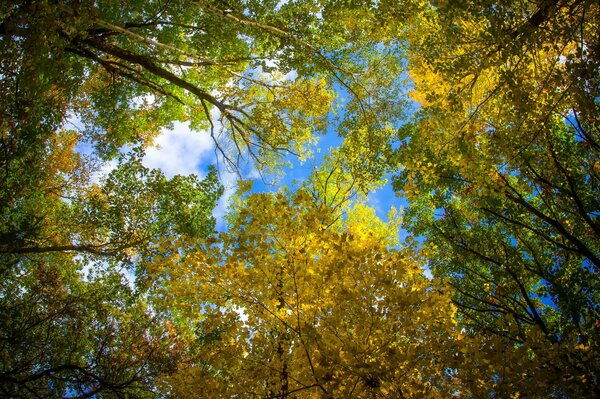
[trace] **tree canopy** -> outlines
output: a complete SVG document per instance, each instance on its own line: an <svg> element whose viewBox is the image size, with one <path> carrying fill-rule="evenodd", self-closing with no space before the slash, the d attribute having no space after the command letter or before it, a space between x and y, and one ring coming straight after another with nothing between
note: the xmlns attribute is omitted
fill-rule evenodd
<svg viewBox="0 0 600 399"><path fill-rule="evenodd" d="M5 397L130 398L342 398L501 397L578 398L599 396L600 354L600 5L588 0L467 1L405 0L301 0L297 1L147 0L22 0L0 4L0 391ZM211 139L214 164L189 175L169 175L143 161L154 140L178 122ZM243 170L253 168L263 177L285 174L289 158L320 161L296 183L265 194L253 188ZM238 191L229 200L224 231L216 232L216 206L225 193L223 173L238 173ZM406 209L392 209L385 221L371 193L390 184ZM314 159L322 135L339 136L338 145Z"/></svg>

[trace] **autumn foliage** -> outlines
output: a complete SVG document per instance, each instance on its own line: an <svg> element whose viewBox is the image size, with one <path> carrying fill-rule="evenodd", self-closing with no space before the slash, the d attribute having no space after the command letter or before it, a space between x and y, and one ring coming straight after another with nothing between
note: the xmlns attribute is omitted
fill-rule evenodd
<svg viewBox="0 0 600 399"><path fill-rule="evenodd" d="M542 398L594 398L600 396L600 189L600 5L588 0L475 1L393 0L371 1L84 0L72 2L36 0L5 2L0 11L0 396L20 398ZM145 153L156 137L180 122L212 142L216 164L198 174L170 176L144 165ZM225 191L223 173L245 175L249 168L267 178L284 176L292 157L313 167L298 182L263 194L241 178L218 233L214 210ZM385 221L370 194L390 184L405 210L392 209ZM337 134L336 148L319 148L319 138Z"/></svg>

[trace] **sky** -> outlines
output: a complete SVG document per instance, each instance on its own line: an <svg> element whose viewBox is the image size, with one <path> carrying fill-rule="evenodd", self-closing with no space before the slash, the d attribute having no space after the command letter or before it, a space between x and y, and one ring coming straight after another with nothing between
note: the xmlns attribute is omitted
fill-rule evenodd
<svg viewBox="0 0 600 399"><path fill-rule="evenodd" d="M224 219L230 199L237 187L238 175L225 170L222 160L218 158L214 144L208 132L190 130L187 123L176 122L172 130L164 130L154 141L154 146L147 149L143 162L146 167L153 168L160 168L168 178L178 174L185 175L195 173L201 178L205 176L209 165L219 165L220 179L226 190L213 213L217 221L217 230L221 231L227 228ZM283 186L292 187L295 182L299 182L307 178L314 167L318 167L319 163L328 152L330 147L334 147L341 142L337 134L330 130L326 135L320 137L315 149L313 158L303 163L291 156L286 159L291 162L291 167L285 168L279 180L272 176L261 176L253 167L248 167L242 170L242 179L253 181L253 192L277 191ZM387 215L392 206L399 208L403 205L400 198L396 197L389 182L385 186L369 195L368 204L374 208L378 216L383 220L387 220Z"/></svg>
<svg viewBox="0 0 600 399"><path fill-rule="evenodd" d="M195 174L202 178L206 176L209 166L214 165L218 167L220 180L225 190L212 214L216 220L216 229L221 232L227 229L225 218L231 198L237 188L238 174L227 171L221 155L216 150L215 145L208 131L192 131L187 122L174 122L172 129L163 129L158 137L154 138L153 145L145 149L145 156L142 161L145 166L152 169L161 169L167 178L171 178L176 175L184 175ZM324 157L329 153L331 148L337 147L343 142L335 130L333 122L324 136L319 136L317 144L313 148L313 157L303 162L290 154L284 159L291 165L282 170L277 177L268 175L262 176L248 163L241 171L241 178L253 181L253 192L276 192L285 186L292 189L308 177L313 169L318 168ZM404 200L395 195L390 183L391 175L384 186L368 195L367 204L374 208L378 217L387 222L387 215L392 207L401 210L408 206ZM93 178L97 181L116 167L118 161L114 160L106 163ZM75 115L66 121L65 127L69 128L82 129L82 124ZM79 143L77 149L81 153L92 153L93 149L91 143ZM282 78L286 80L292 80L297 76L292 72ZM401 241L406 236L406 232L399 231ZM126 153L129 148L122 148L121 152ZM343 91L337 94L343 98Z"/></svg>
<svg viewBox="0 0 600 399"><path fill-rule="evenodd" d="M201 178L205 176L209 165L214 165L218 167L221 182L224 186L225 191L213 213L217 222L216 227L220 232L227 227L224 219L231 197L236 190L239 176L226 170L221 156L215 150L215 146L209 133L205 131L191 131L187 123L175 122L173 129L162 131L161 135L154 140L154 147L148 148L143 163L148 168L160 168L168 178L178 174L185 175L195 173ZM339 146L342 142L335 129L335 123L331 123L325 135L320 136L313 150L313 157L303 163L291 154L284 159L291 165L280 172L277 178L273 176L261 176L251 165L242 170L241 177L246 180L253 180L253 192L270 192L277 191L284 186L291 188L296 184L306 179L314 168L318 168L324 157L330 152L330 148ZM406 201L396 196L391 187L391 175L386 185L368 195L367 203L374 208L378 217L385 221L391 208L403 209L407 206ZM269 81L274 77L264 72L261 67L250 71L254 79ZM337 85L335 89L341 105L349 95L342 86ZM296 71L292 71L279 78L283 81L294 80L297 76ZM400 240L406 236L406 232L400 231ZM335 110L338 114L344 111L342 107ZM416 105L407 112L411 113L415 111ZM215 115L214 122L219 118Z"/></svg>
<svg viewBox="0 0 600 399"><path fill-rule="evenodd" d="M205 177L210 165L220 165L219 171L221 183L225 186L225 191L213 213L217 221L217 229L222 231L225 227L224 217L231 197L235 191L238 178L236 174L228 172L222 166L222 161L218 159L214 144L208 132L191 130L188 123L176 122L172 129L162 131L160 135L154 139L154 146L148 148L142 162L146 167L154 169L161 169L166 177L170 178L176 175L183 175L196 174L201 178ZM242 176L246 179L252 179L255 173L251 171Z"/></svg>

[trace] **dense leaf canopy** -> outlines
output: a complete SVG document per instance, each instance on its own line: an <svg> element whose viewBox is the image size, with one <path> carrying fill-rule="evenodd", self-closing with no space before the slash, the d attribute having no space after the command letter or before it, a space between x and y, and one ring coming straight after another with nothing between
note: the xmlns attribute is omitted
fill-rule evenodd
<svg viewBox="0 0 600 399"><path fill-rule="evenodd" d="M426 397L579 398L600 396L600 5L592 0L462 1L370 0L159 0L20 0L0 4L0 395L8 397L105 398L229 398L417 398ZM155 138L179 122L213 143L215 165L185 177L146 167L144 157ZM230 198L225 231L216 233L214 210L224 193L221 174L254 168L264 176L283 175L289 157L310 160L323 133L341 138L301 181L272 193L251 192L251 182L240 180L237 192ZM408 204L404 212L391 211L386 222L379 218L368 195L391 178L394 192Z"/></svg>

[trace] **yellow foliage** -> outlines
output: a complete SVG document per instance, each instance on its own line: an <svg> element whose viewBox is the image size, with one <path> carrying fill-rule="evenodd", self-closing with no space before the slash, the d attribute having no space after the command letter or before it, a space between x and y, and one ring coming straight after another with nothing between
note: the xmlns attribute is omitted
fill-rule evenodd
<svg viewBox="0 0 600 399"><path fill-rule="evenodd" d="M295 391L298 398L320 397L325 394L335 397L370 397L377 392L402 392L405 397L417 398L426 393L435 398L458 389L457 381L446 376L444 362L455 350L457 331L452 317L455 310L446 291L435 287L422 273L412 254L388 249L398 221L387 223L376 220L373 209L357 205L343 232L327 227L331 210L314 206L310 197L301 192L289 199L282 195L251 195L231 231L219 237L218 244L200 256L208 262L197 262L195 253L177 261L166 271L159 265L149 268L154 278L168 275L162 295L172 308L181 308L188 299L193 307L204 303L199 313L185 313L201 322L197 335L211 338L199 347L198 365L184 366L180 372L166 378L174 397L214 397L272 395Z"/></svg>

